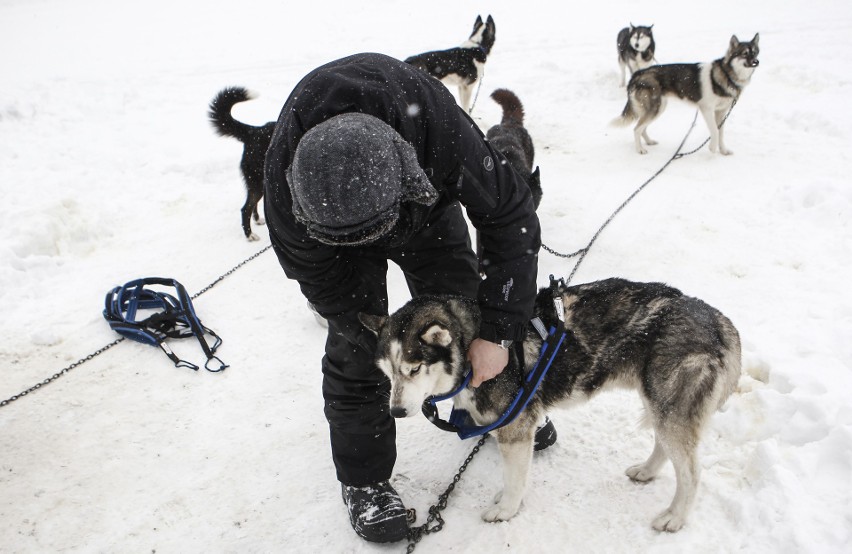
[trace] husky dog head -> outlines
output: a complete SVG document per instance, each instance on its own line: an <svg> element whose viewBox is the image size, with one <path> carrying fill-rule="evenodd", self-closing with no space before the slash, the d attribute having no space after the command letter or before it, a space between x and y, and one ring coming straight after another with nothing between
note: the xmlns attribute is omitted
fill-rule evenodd
<svg viewBox="0 0 852 554"><path fill-rule="evenodd" d="M759 64L758 56L759 54L759 34L756 34L751 41L739 41L735 35L731 37L729 45L724 61L736 71L738 76L747 79Z"/></svg>
<svg viewBox="0 0 852 554"><path fill-rule="evenodd" d="M475 302L466 298L443 296L421 296L410 301L391 316L379 316L360 313L359 318L363 324L377 335L376 364L387 376L391 382L390 413L397 418L413 416L420 413L422 404L427 397L450 392L461 382L467 350L471 341L478 335L480 316Z"/></svg>
<svg viewBox="0 0 852 554"><path fill-rule="evenodd" d="M484 24L481 15L477 17L471 34L468 40L461 47L466 47L479 46L485 51L486 55L490 55L490 51L494 44L496 37L496 27L493 18L489 15Z"/></svg>
<svg viewBox="0 0 852 554"><path fill-rule="evenodd" d="M632 48L638 52L644 52L650 47L654 45L654 40L652 30L653 25L649 26L633 26L631 22L630 26L629 43Z"/></svg>

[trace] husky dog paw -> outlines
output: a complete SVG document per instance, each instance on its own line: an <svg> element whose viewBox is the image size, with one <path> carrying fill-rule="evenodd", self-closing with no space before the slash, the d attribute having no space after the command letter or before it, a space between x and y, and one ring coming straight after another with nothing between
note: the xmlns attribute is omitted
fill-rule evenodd
<svg viewBox="0 0 852 554"><path fill-rule="evenodd" d="M625 473L631 480L639 482L646 482L650 481L656 477L656 472L651 471L646 467L645 463L632 466L627 469Z"/></svg>
<svg viewBox="0 0 852 554"><path fill-rule="evenodd" d="M722 147L721 149L720 147L720 153L723 155L728 156L733 154L733 151L730 150L726 148Z"/></svg>
<svg viewBox="0 0 852 554"><path fill-rule="evenodd" d="M658 531L676 532L682 528L685 522L685 517L681 514L676 513L670 508L669 508L655 518L652 523L653 528Z"/></svg>
<svg viewBox="0 0 852 554"><path fill-rule="evenodd" d="M255 219L255 223L258 225L265 225L265 219L261 217L259 217Z"/></svg>
<svg viewBox="0 0 852 554"><path fill-rule="evenodd" d="M648 145L650 146L657 145L658 143L656 140L650 139L646 137L645 139Z"/></svg>
<svg viewBox="0 0 852 554"><path fill-rule="evenodd" d="M639 146L641 147L637 147L637 152L642 155L647 154L648 152L648 150L643 147Z"/></svg>
<svg viewBox="0 0 852 554"><path fill-rule="evenodd" d="M260 239L260 237L256 234L252 232L251 234L247 236L247 240L250 242L259 241Z"/></svg>
<svg viewBox="0 0 852 554"><path fill-rule="evenodd" d="M503 504L494 504L482 512L482 520L489 522L506 521L512 518L517 512L518 508L511 509L503 506Z"/></svg>

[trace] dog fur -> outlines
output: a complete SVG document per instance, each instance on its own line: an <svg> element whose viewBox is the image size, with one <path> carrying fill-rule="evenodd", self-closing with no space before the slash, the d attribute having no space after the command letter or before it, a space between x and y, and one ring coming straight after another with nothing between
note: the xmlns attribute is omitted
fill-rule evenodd
<svg viewBox="0 0 852 554"><path fill-rule="evenodd" d="M617 36L617 44L618 60L621 71L621 77L620 86L624 87L626 83L626 75L627 69L632 74L639 70L650 66L656 63L655 56L655 43L652 30L653 26L635 26L631 23L629 27L622 29Z"/></svg>
<svg viewBox="0 0 852 554"><path fill-rule="evenodd" d="M543 195L540 180L540 171L537 166L533 172L534 146L531 136L524 126L524 108L519 98L511 91L507 89L497 89L491 93L491 97L502 109L502 115L501 122L488 129L486 137L493 147L502 153L515 171L523 177L531 191L535 208L538 209ZM484 267L482 266L483 254L479 231L476 230L476 248L477 256L480 261L480 273L484 275Z"/></svg>
<svg viewBox="0 0 852 554"><path fill-rule="evenodd" d="M741 373L741 350L738 332L727 317L702 301L661 283L638 283L620 279L606 280L558 289L563 301L567 337L541 385L525 410L513 422L495 431L503 463L504 489L482 515L486 521L508 520L518 512L527 484L535 431L552 407L577 404L612 386L637 389L645 408L645 418L655 431L655 445L649 459L625 470L628 477L637 482L652 481L668 458L673 462L677 484L673 501L651 524L657 530L675 532L683 526L696 495L700 467L696 449L706 422L734 391ZM396 417L415 417L428 397L448 393L462 382L467 349L478 333L481 316L474 300L458 297L424 296L415 298L391 316L359 315L363 324L378 335L377 366L390 378L389 410ZM454 398L455 406L468 411L477 425L486 425L496 420L516 394L524 374L532 370L543 341L531 328L519 349L510 350L509 364L502 373L475 389L467 388ZM550 288L542 290L536 298L534 313L548 327L558 322Z"/></svg>
<svg viewBox="0 0 852 554"><path fill-rule="evenodd" d="M540 204L542 197L542 191L540 181L540 172L537 166L533 172L534 148L532 139L524 124L524 108L519 98L511 91L507 89L497 89L491 93L491 97L502 109L502 118L500 123L493 126L486 133L487 140L499 151L504 155L516 172L523 176L531 190L536 210Z"/></svg>
<svg viewBox="0 0 852 554"><path fill-rule="evenodd" d="M647 135L647 127L664 111L668 97L676 97L696 105L707 124L710 134L710 150L725 155L733 154L724 144L724 131L722 123L733 104L740 96L759 63L759 37L757 33L751 41L739 41L736 36L732 36L725 56L710 63L656 65L633 73L627 88L628 99L621 116L614 121L619 125L626 125L635 120L634 134L635 148L640 155L648 152L642 145L642 139L649 145L657 144Z"/></svg>
<svg viewBox="0 0 852 554"><path fill-rule="evenodd" d="M489 15L484 23L481 16L477 17L471 35L461 46L444 50L431 51L408 57L405 62L419 68L449 86L458 86L459 94L459 103L466 113L470 113L472 106L472 95L476 82L482 78L484 67L495 41L496 35L496 28L493 18Z"/></svg>
<svg viewBox="0 0 852 554"><path fill-rule="evenodd" d="M236 138L244 145L240 168L245 184L247 195L245 203L241 209L241 220L244 233L248 241L256 241L260 238L251 230L251 220L252 214L257 225L263 225L264 221L259 215L257 206L263 195L264 164L266 152L269 146L276 122L271 122L259 127L246 124L234 119L231 114L231 110L235 104L249 100L255 96L242 87L229 87L220 91L210 103L208 116L218 135Z"/></svg>

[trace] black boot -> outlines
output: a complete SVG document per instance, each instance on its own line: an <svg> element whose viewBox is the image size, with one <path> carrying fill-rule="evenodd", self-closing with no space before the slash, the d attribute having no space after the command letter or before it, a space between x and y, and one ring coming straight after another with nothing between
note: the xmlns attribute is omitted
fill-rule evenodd
<svg viewBox="0 0 852 554"><path fill-rule="evenodd" d="M343 500L347 505L351 524L356 533L365 540L373 542L395 542L406 538L409 527L407 521L405 508L399 496L387 480L374 484L358 487L354 486L342 485L342 492Z"/></svg>
<svg viewBox="0 0 852 554"><path fill-rule="evenodd" d="M534 451L544 450L555 443L557 439L557 433L554 425L550 419L547 416L543 425L537 429L535 434Z"/></svg>

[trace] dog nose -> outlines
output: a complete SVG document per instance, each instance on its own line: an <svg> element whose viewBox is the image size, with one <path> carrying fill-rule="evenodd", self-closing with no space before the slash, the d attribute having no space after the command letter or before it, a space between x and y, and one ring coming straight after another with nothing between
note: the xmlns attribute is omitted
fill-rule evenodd
<svg viewBox="0 0 852 554"><path fill-rule="evenodd" d="M391 415L395 418L405 418L407 415L407 411L405 408L401 407L392 407L390 410Z"/></svg>

